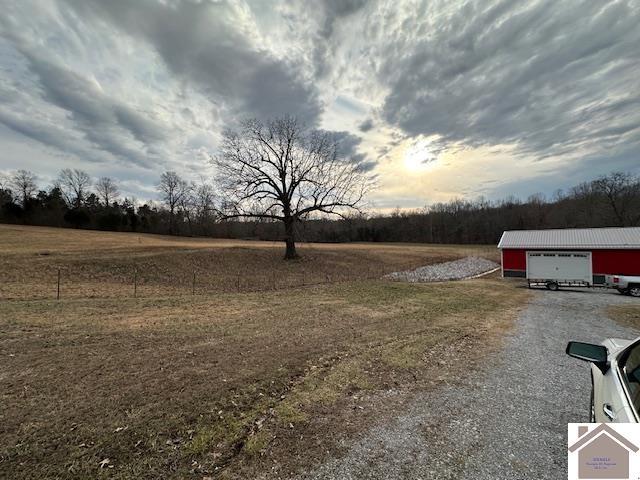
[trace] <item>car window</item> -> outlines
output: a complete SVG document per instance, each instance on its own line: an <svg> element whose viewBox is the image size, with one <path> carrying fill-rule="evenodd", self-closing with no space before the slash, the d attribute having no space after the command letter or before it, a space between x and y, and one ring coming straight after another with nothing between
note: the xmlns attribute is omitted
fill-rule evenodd
<svg viewBox="0 0 640 480"><path fill-rule="evenodd" d="M630 399L636 412L640 412L640 343L632 347L621 365L622 374L630 394Z"/></svg>

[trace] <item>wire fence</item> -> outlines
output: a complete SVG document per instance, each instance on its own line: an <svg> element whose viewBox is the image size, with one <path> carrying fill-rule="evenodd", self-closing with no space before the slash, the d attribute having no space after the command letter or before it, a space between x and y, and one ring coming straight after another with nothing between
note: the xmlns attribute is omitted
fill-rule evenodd
<svg viewBox="0 0 640 480"><path fill-rule="evenodd" d="M0 300L32 300L82 298L148 298L164 296L206 295L216 293L241 293L274 291L342 283L354 281L379 279L391 271L387 268L371 266L373 267L349 272L324 272L308 270L293 272L275 271L261 274L250 272L237 272L213 275L209 272L194 270L187 273L182 271L174 275L169 274L162 278L148 278L141 269L133 267L130 272L119 272L118 278L87 278L87 272L82 276L71 268L59 268L53 271L49 270L29 281L3 282L0 286Z"/></svg>
<svg viewBox="0 0 640 480"><path fill-rule="evenodd" d="M490 256L496 254L493 250L474 247L444 247L415 252L397 246L380 245L374 249L337 247L333 249L320 248L310 245L301 245L302 261L282 262L279 251L241 248L211 249L152 250L148 252L133 252L129 255L110 251L91 254L18 256L10 259L0 259L0 301L15 300L43 300L95 298L149 298L167 296L205 295L218 293L274 291L371 279L379 279L392 272L408 270L429 264L453 260L466 256Z"/></svg>

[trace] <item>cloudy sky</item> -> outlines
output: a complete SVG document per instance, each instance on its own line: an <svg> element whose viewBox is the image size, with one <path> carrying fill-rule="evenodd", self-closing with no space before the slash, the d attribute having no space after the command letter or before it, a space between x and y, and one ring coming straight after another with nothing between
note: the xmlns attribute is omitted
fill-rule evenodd
<svg viewBox="0 0 640 480"><path fill-rule="evenodd" d="M538 191L547 194L613 170L640 171L640 1L504 0L461 1L445 0L299 0L3 0L0 21L0 172L24 167L37 173L44 186L64 167L79 167L96 177L106 175L117 178L122 192L142 200L153 199L159 173L171 168L192 179L213 174L205 154L215 154L222 129L244 118L294 114L310 126L334 131L344 139L345 151L365 162L380 184L370 201L376 208L415 207L452 198L527 196Z"/></svg>

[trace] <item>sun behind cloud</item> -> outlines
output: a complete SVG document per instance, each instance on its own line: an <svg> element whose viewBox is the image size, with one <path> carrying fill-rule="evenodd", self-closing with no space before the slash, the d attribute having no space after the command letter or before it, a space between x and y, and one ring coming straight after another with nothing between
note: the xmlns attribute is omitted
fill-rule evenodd
<svg viewBox="0 0 640 480"><path fill-rule="evenodd" d="M438 154L437 149L433 148L432 142L427 139L420 139L417 141L413 142L406 147L404 151L404 168L410 172L422 172L431 169L438 160Z"/></svg>

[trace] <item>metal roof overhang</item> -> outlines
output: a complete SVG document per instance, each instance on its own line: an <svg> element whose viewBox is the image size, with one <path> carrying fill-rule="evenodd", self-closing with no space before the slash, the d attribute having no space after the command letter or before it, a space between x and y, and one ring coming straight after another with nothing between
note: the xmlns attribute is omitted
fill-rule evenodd
<svg viewBox="0 0 640 480"><path fill-rule="evenodd" d="M618 228L567 229L529 230L504 231L498 246L499 249L640 249L640 227L622 227Z"/></svg>

